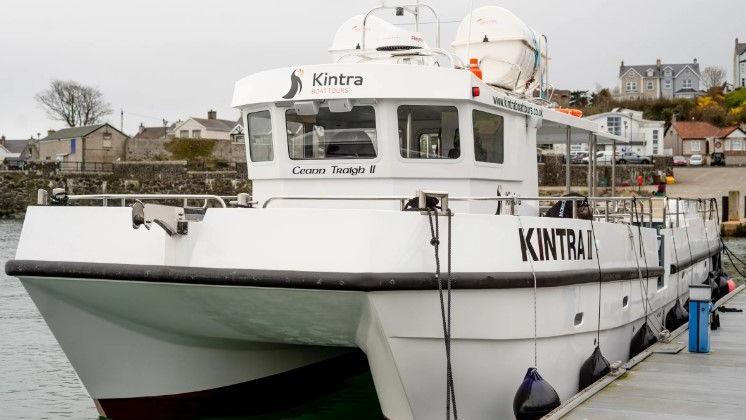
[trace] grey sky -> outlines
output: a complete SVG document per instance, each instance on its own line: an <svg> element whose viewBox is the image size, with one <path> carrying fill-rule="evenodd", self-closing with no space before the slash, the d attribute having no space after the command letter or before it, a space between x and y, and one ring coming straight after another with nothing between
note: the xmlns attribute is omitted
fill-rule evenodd
<svg viewBox="0 0 746 420"><path fill-rule="evenodd" d="M219 118L237 118L237 112L229 108L234 81L262 69L328 61L327 49L337 28L344 20L380 2L374 1L137 0L115 2L104 0L3 0L0 16L0 133L10 138L25 138L64 124L49 120L32 98L54 78L71 79L100 87L115 110L109 121L119 127L119 109L125 110L125 132L133 134L140 123L159 126L161 117L170 121L204 115L209 108L217 109ZM550 80L558 88L593 89L596 83L609 87L615 83L620 59L629 64L653 63L658 56L665 62L687 62L696 56L702 66L721 65L730 76L734 38L746 39L746 15L742 0L526 0L474 1L475 7L492 3L510 9L538 32L548 34L551 59ZM444 20L462 19L470 0L453 1L435 0L430 2ZM443 25L442 44L449 45L457 27L456 22Z"/></svg>

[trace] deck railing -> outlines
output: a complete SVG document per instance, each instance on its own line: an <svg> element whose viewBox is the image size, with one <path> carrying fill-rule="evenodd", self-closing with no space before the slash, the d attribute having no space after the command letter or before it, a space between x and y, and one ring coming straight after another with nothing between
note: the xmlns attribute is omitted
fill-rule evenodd
<svg viewBox="0 0 746 420"><path fill-rule="evenodd" d="M645 226L678 227L688 218L694 216L706 220L719 220L717 199L712 198L702 199L659 197L610 197L558 196L530 197L508 196L448 196L448 202L494 202L496 210L495 215L518 215L520 206L530 203L539 210L539 215L544 216L548 210L558 202L564 201L570 204L572 217L577 217L581 206L588 209L594 220L610 222L639 224ZM103 206L126 206L136 200L175 203L187 207L197 201L200 207L254 207L258 204L247 193L236 196L222 196L206 194L95 194L93 195L65 195L65 202L86 203L99 203ZM400 210L405 210L413 196L273 196L264 201L260 207L265 208L281 201L362 201L375 202L388 201L398 203ZM50 197L46 190L39 190L38 201L40 205L54 204L55 196Z"/></svg>

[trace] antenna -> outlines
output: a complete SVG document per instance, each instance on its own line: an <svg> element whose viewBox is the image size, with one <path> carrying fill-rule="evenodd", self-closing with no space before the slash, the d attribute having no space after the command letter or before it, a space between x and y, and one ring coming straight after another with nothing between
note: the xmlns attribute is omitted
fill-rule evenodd
<svg viewBox="0 0 746 420"><path fill-rule="evenodd" d="M467 61L469 60L470 56L470 48L472 29L473 16L472 15L474 9L473 8L474 0L470 0L468 13L467 14L469 17L468 35L467 40L467 52L466 57Z"/></svg>

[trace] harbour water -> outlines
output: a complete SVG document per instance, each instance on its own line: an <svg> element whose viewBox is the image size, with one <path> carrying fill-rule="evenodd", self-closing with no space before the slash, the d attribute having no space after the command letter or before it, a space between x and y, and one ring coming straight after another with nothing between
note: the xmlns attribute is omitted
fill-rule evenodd
<svg viewBox="0 0 746 420"><path fill-rule="evenodd" d="M98 415L89 396L29 297L18 280L7 276L2 268L7 260L13 258L22 225L20 221L0 221L0 419L97 419ZM366 374L352 379L347 387L320 401L284 412L261 417L261 419L314 419L365 418L380 419L381 416L370 376ZM746 238L727 239L726 244L739 256L746 256ZM726 257L724 261L726 270L743 283Z"/></svg>

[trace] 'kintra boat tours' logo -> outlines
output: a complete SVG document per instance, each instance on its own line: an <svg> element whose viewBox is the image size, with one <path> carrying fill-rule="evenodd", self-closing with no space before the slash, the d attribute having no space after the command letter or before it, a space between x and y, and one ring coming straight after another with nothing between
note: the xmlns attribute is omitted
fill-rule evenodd
<svg viewBox="0 0 746 420"><path fill-rule="evenodd" d="M362 86L364 83L364 76L341 73L337 74L331 74L327 72L314 72L312 76L312 81L311 94L343 94L350 93L352 87L357 86ZM303 88L302 77L305 72L301 69L296 69L291 74L291 85L288 91L282 98L287 99L291 99L301 92Z"/></svg>
<svg viewBox="0 0 746 420"><path fill-rule="evenodd" d="M290 99L294 97L301 92L303 87L302 82L300 76L302 76L304 72L302 69L295 69L291 74L290 81L291 79L291 85L288 92L282 97L285 99Z"/></svg>

